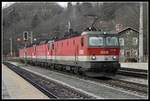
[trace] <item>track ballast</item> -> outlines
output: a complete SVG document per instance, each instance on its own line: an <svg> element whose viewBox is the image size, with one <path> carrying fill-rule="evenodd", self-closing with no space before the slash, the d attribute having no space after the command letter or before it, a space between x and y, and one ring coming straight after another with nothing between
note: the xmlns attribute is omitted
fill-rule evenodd
<svg viewBox="0 0 150 101"><path fill-rule="evenodd" d="M53 81L46 78L42 77L38 75L23 69L19 67L14 65L7 62L5 62L3 63L9 67L7 68L9 68L18 74L26 80L36 87L46 95L50 98L56 99L69 98L74 98L81 99L92 98L92 97L86 94L82 93L78 91L63 85L57 83Z"/></svg>

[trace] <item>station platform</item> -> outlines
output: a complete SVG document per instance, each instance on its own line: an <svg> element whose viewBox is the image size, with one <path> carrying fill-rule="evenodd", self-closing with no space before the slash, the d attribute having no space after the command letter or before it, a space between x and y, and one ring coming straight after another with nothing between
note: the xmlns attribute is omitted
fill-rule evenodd
<svg viewBox="0 0 150 101"><path fill-rule="evenodd" d="M121 66L121 67L125 68L138 69L144 70L148 70L148 63L126 63L120 62Z"/></svg>
<svg viewBox="0 0 150 101"><path fill-rule="evenodd" d="M49 99L49 98L36 88L21 77L17 74L11 70L6 66L2 64L2 99Z"/></svg>

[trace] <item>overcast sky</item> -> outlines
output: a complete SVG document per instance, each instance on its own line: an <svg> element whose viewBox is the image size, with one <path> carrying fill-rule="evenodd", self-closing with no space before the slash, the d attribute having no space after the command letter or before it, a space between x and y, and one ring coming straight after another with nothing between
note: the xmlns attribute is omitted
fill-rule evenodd
<svg viewBox="0 0 150 101"><path fill-rule="evenodd" d="M15 2L2 2L2 8L7 7L14 3Z"/></svg>
<svg viewBox="0 0 150 101"><path fill-rule="evenodd" d="M13 4L14 3L16 2L2 2L2 8L7 7ZM67 2L56 2L63 7L67 7ZM77 2L72 2L74 4Z"/></svg>

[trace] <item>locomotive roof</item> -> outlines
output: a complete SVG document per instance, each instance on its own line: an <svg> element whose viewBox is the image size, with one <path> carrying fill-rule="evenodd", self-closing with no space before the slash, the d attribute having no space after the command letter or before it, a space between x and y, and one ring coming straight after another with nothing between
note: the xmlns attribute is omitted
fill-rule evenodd
<svg viewBox="0 0 150 101"><path fill-rule="evenodd" d="M69 36L61 38L55 39L53 40L57 41L66 39L78 36L83 35L92 35L96 34L96 35L100 34L103 35L101 34L105 35L109 35L107 34L112 35L119 35L116 33L110 32L106 31L108 32L104 31L86 31L82 32L80 35L80 33L76 34L73 34ZM47 43L50 41L53 41L49 39L47 39L37 42L34 43L27 46L28 47L32 47L34 45L39 45Z"/></svg>
<svg viewBox="0 0 150 101"><path fill-rule="evenodd" d="M107 31L87 31L85 32L84 32L80 35L92 34L116 34L117 36L117 33L107 32L109 31L105 32Z"/></svg>

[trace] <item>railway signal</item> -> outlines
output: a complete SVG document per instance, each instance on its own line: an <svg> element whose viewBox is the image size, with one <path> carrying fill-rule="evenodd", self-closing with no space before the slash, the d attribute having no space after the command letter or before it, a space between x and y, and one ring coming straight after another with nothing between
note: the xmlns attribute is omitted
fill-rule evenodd
<svg viewBox="0 0 150 101"><path fill-rule="evenodd" d="M28 33L29 32L25 31L23 33L23 38L25 42L25 55L24 62L25 60L25 65L27 65L27 52L26 54L27 50L26 51L28 37Z"/></svg>
<svg viewBox="0 0 150 101"><path fill-rule="evenodd" d="M27 31L26 31L24 32L23 33L23 37L24 41L27 41L28 39L28 35L29 35Z"/></svg>
<svg viewBox="0 0 150 101"><path fill-rule="evenodd" d="M23 34L23 40L26 41L30 40L32 45L33 42L33 32L31 31L32 32L24 31Z"/></svg>

